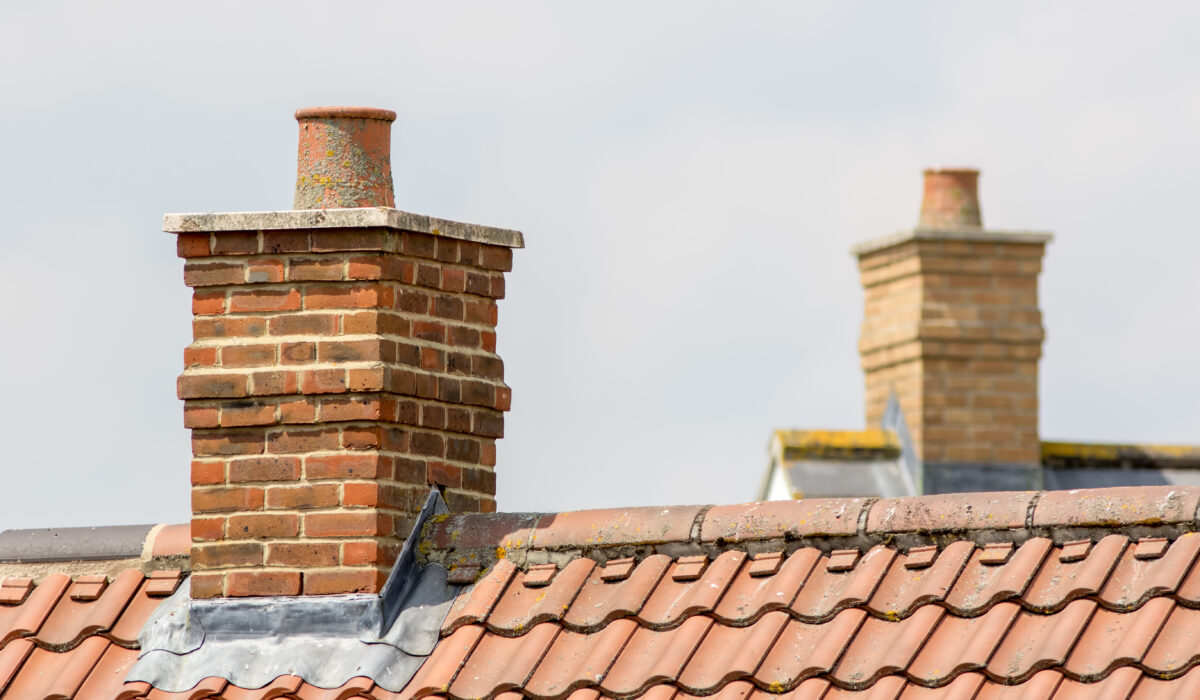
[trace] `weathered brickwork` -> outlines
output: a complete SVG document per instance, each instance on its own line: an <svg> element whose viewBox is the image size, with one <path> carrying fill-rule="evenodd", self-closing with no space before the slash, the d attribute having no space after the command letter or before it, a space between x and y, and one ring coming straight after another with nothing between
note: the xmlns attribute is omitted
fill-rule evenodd
<svg viewBox="0 0 1200 700"><path fill-rule="evenodd" d="M509 248L404 231L360 228L179 234L177 251L185 260L185 281L193 288L194 340L184 352L185 370L177 382L193 444L192 596L288 595L378 591L432 483L441 486L452 511L494 512L496 445L511 398L496 351L497 300L504 298L504 272L512 268Z"/></svg>
<svg viewBox="0 0 1200 700"><path fill-rule="evenodd" d="M889 394L896 392L922 459L932 462L978 462L1036 464L1041 459L1038 426L1038 366L1044 337L1037 287L1045 244L945 232L934 238L916 238L860 254L859 265L865 298L865 314L859 347L866 379L866 410L868 426L879 426Z"/></svg>

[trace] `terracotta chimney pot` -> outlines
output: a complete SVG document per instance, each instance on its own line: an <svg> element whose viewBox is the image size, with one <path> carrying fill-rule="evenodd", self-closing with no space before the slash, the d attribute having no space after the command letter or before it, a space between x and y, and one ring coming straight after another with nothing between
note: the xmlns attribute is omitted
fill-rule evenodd
<svg viewBox="0 0 1200 700"><path fill-rule="evenodd" d="M329 106L298 109L295 114L299 127L298 168L293 209L326 209L372 207L395 207L390 162L390 128L397 115L394 111L365 107Z"/></svg>
<svg viewBox="0 0 1200 700"><path fill-rule="evenodd" d="M924 171L924 194L918 226L924 228L958 228L967 227L978 228L982 226L978 194L978 182L979 170L968 168L932 168Z"/></svg>

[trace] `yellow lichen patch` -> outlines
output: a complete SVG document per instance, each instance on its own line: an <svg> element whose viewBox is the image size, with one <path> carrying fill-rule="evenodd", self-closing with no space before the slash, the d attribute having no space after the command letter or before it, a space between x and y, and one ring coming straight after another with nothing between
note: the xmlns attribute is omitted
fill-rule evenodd
<svg viewBox="0 0 1200 700"><path fill-rule="evenodd" d="M498 560L502 560L506 558L507 550L502 546L498 546L495 551L495 555Z"/></svg>
<svg viewBox="0 0 1200 700"><path fill-rule="evenodd" d="M838 458L859 457L869 455L885 458L894 458L900 455L899 439L894 432L880 429L851 430L775 430L773 442L782 450L785 460L808 458Z"/></svg>

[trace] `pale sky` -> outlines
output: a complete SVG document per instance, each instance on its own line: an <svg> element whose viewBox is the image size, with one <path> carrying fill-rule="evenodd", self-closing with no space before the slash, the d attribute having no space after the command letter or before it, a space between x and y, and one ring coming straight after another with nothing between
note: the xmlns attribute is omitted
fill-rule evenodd
<svg viewBox="0 0 1200 700"><path fill-rule="evenodd" d="M296 107L353 103L396 110L392 157L398 209L519 230L526 234L500 308L499 347L514 400L498 450L498 501L503 511L752 500L766 466L766 441L774 427L862 428L862 379L856 348L862 301L850 245L909 227L916 221L922 168L933 165L979 166L985 226L1051 231L1041 296L1048 336L1041 368L1041 433L1047 439L1200 443L1200 7L1194 3L795 3L134 3L43 3L8 6L0 30L0 199L5 219L0 267L3 471L0 528L183 522L189 518L188 435L174 388L190 333L189 295L171 235L160 232L162 213L290 209L295 167Z"/></svg>

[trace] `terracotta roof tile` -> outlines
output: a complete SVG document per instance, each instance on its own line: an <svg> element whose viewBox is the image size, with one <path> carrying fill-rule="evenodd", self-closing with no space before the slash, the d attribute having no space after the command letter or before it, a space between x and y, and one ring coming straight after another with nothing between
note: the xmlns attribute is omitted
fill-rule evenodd
<svg viewBox="0 0 1200 700"><path fill-rule="evenodd" d="M855 605L861 605L871 598L896 554L891 548L879 544L861 557L851 570L845 571L830 571L826 564L828 557L818 562L808 580L790 607L800 618L815 621L829 618L840 610Z"/></svg>
<svg viewBox="0 0 1200 700"><path fill-rule="evenodd" d="M719 620L728 624L745 624L769 611L783 609L790 606L819 559L821 553L814 548L804 548L785 558L774 573L765 576L757 575L751 565L747 565L738 573L712 614Z"/></svg>
<svg viewBox="0 0 1200 700"><path fill-rule="evenodd" d="M701 642L713 623L712 619L698 614L690 618L680 626L666 631L660 631L649 628L639 628L633 634L600 685L608 693L616 695L634 694L654 684L675 679Z"/></svg>
<svg viewBox="0 0 1200 700"><path fill-rule="evenodd" d="M749 627L734 627L722 625L714 625L678 677L678 682L684 689L700 694L706 694L731 681L752 676L762 662L767 652L771 649L789 618L785 612L777 611L766 615Z"/></svg>
<svg viewBox="0 0 1200 700"><path fill-rule="evenodd" d="M910 559L923 553L911 553L902 555L893 562L883 580L866 604L872 611L893 619L909 615L918 606L943 599L955 581L975 547L972 542L961 541L952 543L941 551L934 553L933 563L927 566L921 561L921 568L913 568L910 564Z"/></svg>
<svg viewBox="0 0 1200 700"><path fill-rule="evenodd" d="M1063 678L1062 674L1052 670L1045 670L1035 674L1028 680L1023 683L1010 685L1001 683L989 682L984 683L976 697L976 700L1048 700L1053 697Z"/></svg>
<svg viewBox="0 0 1200 700"><path fill-rule="evenodd" d="M1023 603L1028 608L1047 612L1060 609L1070 601L1083 596L1094 594L1101 589L1126 545L1128 538L1122 535L1109 535L1097 542L1083 558L1066 561L1060 555L1065 548L1059 546L1052 551L1023 597Z"/></svg>
<svg viewBox="0 0 1200 700"><path fill-rule="evenodd" d="M637 627L636 621L626 618L614 622L595 634L578 633L567 630L562 631L555 639L538 668L525 686L528 692L539 697L554 697L576 688L599 683L605 676L615 660Z"/></svg>
<svg viewBox="0 0 1200 700"><path fill-rule="evenodd" d="M1142 660L1143 665L1152 672L1164 675L1175 675L1200 660L1200 610L1175 605L1169 615L1160 631Z"/></svg>
<svg viewBox="0 0 1200 700"><path fill-rule="evenodd" d="M590 559L580 558L570 563L545 586L526 586L526 579L533 574L518 571L487 619L489 629L510 633L528 629L542 622L561 619L579 592L595 565Z"/></svg>
<svg viewBox="0 0 1200 700"><path fill-rule="evenodd" d="M111 643L102 637L93 636L86 639L69 651L57 652L42 648L35 648L25 661L22 667L7 689L6 697L21 698L51 698L55 697L70 698L74 696Z"/></svg>
<svg viewBox="0 0 1200 700"><path fill-rule="evenodd" d="M138 650L110 644L88 675L77 694L77 698L112 698L118 695L123 686L125 677L138 656Z"/></svg>
<svg viewBox="0 0 1200 700"><path fill-rule="evenodd" d="M1186 533L1175 540L1160 557L1151 559L1138 558L1138 548L1134 546L1127 547L1116 567L1098 595L1102 605L1116 609L1134 609L1152 596L1173 592L1177 589L1184 576L1190 569L1200 549L1200 536L1195 533Z"/></svg>
<svg viewBox="0 0 1200 700"><path fill-rule="evenodd" d="M669 627L677 625L685 617L713 610L747 556L741 551L729 551L723 553L710 563L697 581L677 580L672 574L680 565L679 561L673 564L637 615L644 624L657 627Z"/></svg>
<svg viewBox="0 0 1200 700"><path fill-rule="evenodd" d="M945 603L950 610L961 615L974 615L1000 601L1018 597L1023 593L1045 558L1053 543L1047 538L1034 538L1025 542L1010 555L1005 563L997 565L984 564L981 560L984 552L982 548L975 552L946 598Z"/></svg>
<svg viewBox="0 0 1200 700"><path fill-rule="evenodd" d="M99 596L78 598L68 595L59 600L53 611L36 634L37 642L48 646L60 648L71 647L86 636L110 629L145 578L140 571L128 570L121 573Z"/></svg>
<svg viewBox="0 0 1200 700"><path fill-rule="evenodd" d="M580 631L596 629L616 619L638 614L649 596L653 592L671 563L670 557L660 554L650 556L634 567L627 578L614 581L603 580L605 568L597 567L585 583L563 619L565 625L569 628Z"/></svg>
<svg viewBox="0 0 1200 700"><path fill-rule="evenodd" d="M1139 669L1132 667L1125 667L1117 670L1098 682L1084 682L1076 681L1068 677L1063 680L1053 696L1055 700L1122 700L1128 698L1136 685L1141 679L1141 673Z"/></svg>
<svg viewBox="0 0 1200 700"><path fill-rule="evenodd" d="M502 558L473 587L456 598L442 626L442 634L447 635L466 624L484 622L500 599L517 569L511 561Z"/></svg>
<svg viewBox="0 0 1200 700"><path fill-rule="evenodd" d="M1007 601L996 605L981 617L965 618L947 614L906 671L909 675L930 686L942 685L947 680L967 671L984 668L1020 611L1020 606Z"/></svg>
<svg viewBox="0 0 1200 700"><path fill-rule="evenodd" d="M828 622L815 624L794 620L789 622L772 648L766 655L757 675L761 684L772 689L791 689L806 678L830 672L840 658L867 616L865 610L853 608L842 612Z"/></svg>
<svg viewBox="0 0 1200 700"><path fill-rule="evenodd" d="M1029 506L1037 492L1002 492L998 493L962 493L880 500L871 507L866 526L867 533L884 532L890 533L1020 529L1025 527Z"/></svg>
<svg viewBox="0 0 1200 700"><path fill-rule="evenodd" d="M1173 679L1159 679L1152 676L1143 676L1131 696L1132 700L1173 700L1177 698L1191 698L1200 697L1200 668L1195 668L1181 677Z"/></svg>
<svg viewBox="0 0 1200 700"><path fill-rule="evenodd" d="M944 611L938 606L928 605L920 608L911 616L899 622L875 618L868 618L853 639L847 646L841 660L833 671L833 679L847 686L856 687L870 684L885 674L903 673L942 617Z"/></svg>
<svg viewBox="0 0 1200 700"><path fill-rule="evenodd" d="M1059 614L1048 615L1026 611L1021 612L993 656L987 668L990 676L1021 681L1040 669L1062 665L1096 607L1096 602L1089 600L1078 600L1071 603Z"/></svg>
<svg viewBox="0 0 1200 700"><path fill-rule="evenodd" d="M1134 664L1139 662L1156 637L1174 604L1171 599L1159 597L1153 600L1134 612L1124 613L1102 609L1095 612L1064 665L1065 669L1070 675L1086 680L1097 680L1107 675L1109 671L1118 666Z"/></svg>

